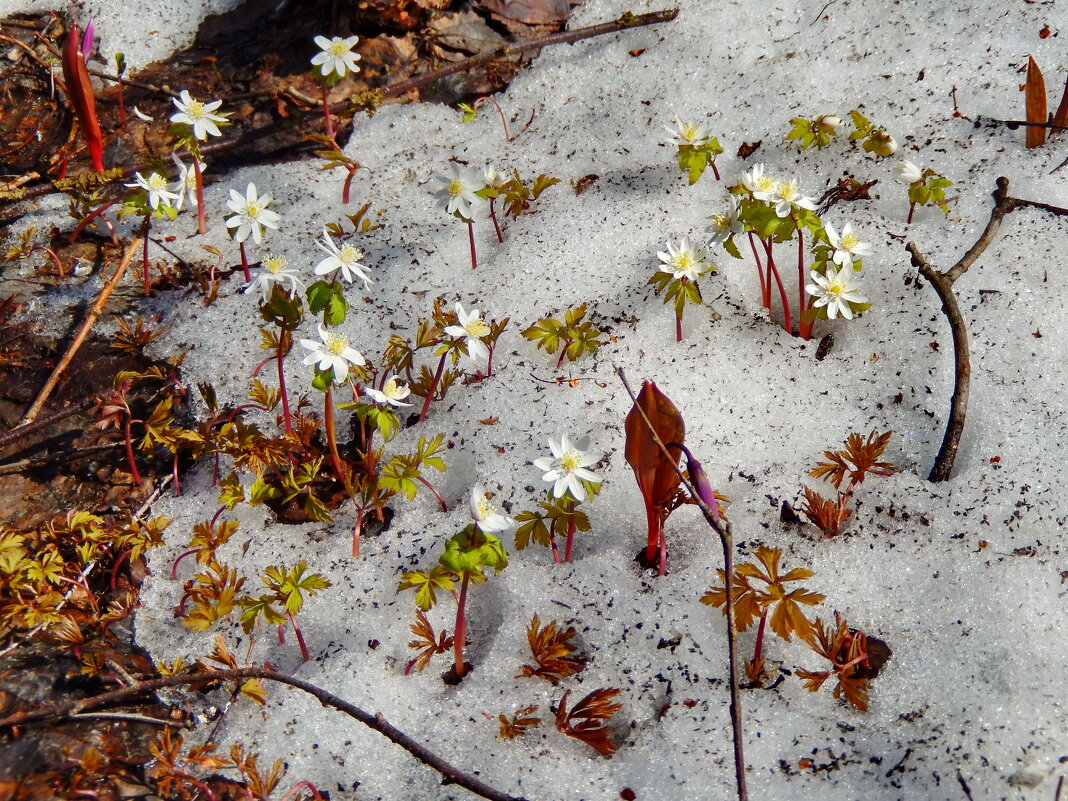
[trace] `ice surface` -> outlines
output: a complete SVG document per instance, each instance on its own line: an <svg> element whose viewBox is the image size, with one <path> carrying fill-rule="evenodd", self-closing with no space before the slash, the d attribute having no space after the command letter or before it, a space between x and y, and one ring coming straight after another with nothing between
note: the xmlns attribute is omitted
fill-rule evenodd
<svg viewBox="0 0 1068 801"><path fill-rule="evenodd" d="M357 292L344 331L374 361L391 329L408 332L439 294L513 323L502 338L492 380L453 389L425 423L400 433L390 452L440 431L453 443L441 489L454 508L444 516L427 493L400 505L388 532L365 540L362 560L349 558L350 511L328 525L282 526L255 510L234 510L240 533L218 554L256 584L263 567L306 560L335 584L300 613L313 661L263 632L251 653L393 721L452 762L502 789L533 799L614 799L627 786L641 799L722 800L733 795L722 616L697 601L721 565L718 543L690 508L669 519L670 575L659 579L642 574L631 561L644 538L643 507L623 455L622 421L629 405L612 365L624 365L633 384L653 378L687 416L687 442L726 496L743 558L761 543L784 549L784 564L816 571L807 586L828 596L821 609L887 641L895 653L874 685L870 712L855 711L787 676L774 690L744 692L751 797L785 799L959 799L1049 798L1056 778L1024 791L1007 782L1022 769L1046 777L1067 756L1063 524L1065 407L1065 223L1029 209L1009 216L996 242L956 286L972 342L973 401L953 480L936 486L924 480L941 439L951 389L952 347L934 291L916 281L903 242L911 239L941 269L952 264L985 226L996 176L1008 176L1015 195L1068 206L1062 142L1026 152L1021 134L953 118L952 87L966 116L1019 117L1021 67L1033 53L1055 87L1066 69L1061 40L1037 36L1044 24L1057 28L1055 3L905 4L884 0L691 2L672 23L548 49L498 98L518 135L507 144L492 112L464 126L452 108L394 104L361 122L346 151L363 164L348 208L339 204L341 177L311 162L208 173L209 236L197 239L189 215L171 225L179 254L200 258L205 243L235 254L222 224L227 190L253 182L273 195L284 225L253 258L272 248L312 271L320 228L369 201L385 225L365 242L375 284ZM672 313L645 285L667 240L699 235L727 196L710 174L689 188L661 128L675 116L706 121L727 149L717 164L726 179L759 160L816 196L846 173L877 183L872 203L840 204L824 217L839 229L848 220L876 252L865 261L865 290L874 308L857 321L818 325L836 341L827 359L764 318L752 265L717 251L718 273L701 280L707 307L688 310L682 343L674 343ZM404 678L413 600L394 591L402 571L432 566L442 542L467 522L464 495L477 478L515 513L533 507L544 487L531 463L560 432L591 436L605 488L588 507L594 531L578 535L575 563L556 567L540 547L513 554L509 569L472 590L469 657L477 669L456 688L441 683L442 663ZM221 735L286 759L290 780L309 779L338 799L443 799L468 797L387 741L291 690L272 688L266 712L247 703L230 708ZM210 309L193 293L155 299L171 327L158 353L186 352L185 378L214 383L223 402L241 402L259 359L256 302L234 281ZM547 710L564 689L514 677L529 656L523 629L533 614L575 625L591 664L567 686L572 700L597 687L621 687L617 754L608 760L554 731ZM828 541L779 523L779 502L794 499L821 451L872 428L894 430L889 456L903 472L861 486L848 533ZM465 227L436 208L427 181L453 158L563 178L496 243L489 224L476 225L480 266L471 271ZM211 645L171 616L192 565L171 581L168 566L217 503L206 464L155 509L175 519L143 590L137 640L158 659L201 656ZM906 229L907 198L889 168L839 142L817 153L781 142L791 119L858 108L900 141L899 155L939 170L955 182L950 216L925 208ZM615 339L595 356L561 370L517 333L540 316L586 301ZM496 715L537 703L547 722L520 741L498 740ZM616 0L587 0L572 19L572 28L655 7ZM209 7L204 2L148 24L179 46ZM820 669L820 659L799 644L771 640L766 654L776 667ZM104 25L125 11L117 0L96 0L102 48L131 51L121 28ZM308 391L308 377L294 357L287 364L291 393ZM236 624L220 627L240 654L249 644ZM742 141L764 143L747 163L733 156ZM567 184L593 172L601 178L579 196ZM452 630L451 609L441 606L430 619ZM540 380L576 376L576 387Z"/></svg>

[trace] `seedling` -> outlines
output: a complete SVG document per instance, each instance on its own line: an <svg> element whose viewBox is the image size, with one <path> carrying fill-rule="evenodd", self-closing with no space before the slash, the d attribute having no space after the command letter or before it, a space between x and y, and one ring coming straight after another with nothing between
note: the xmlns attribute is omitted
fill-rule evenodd
<svg viewBox="0 0 1068 801"><path fill-rule="evenodd" d="M948 217L948 206L944 191L954 184L932 168L923 169L908 161L903 160L894 168L895 178L898 182L908 185L909 213L906 223L911 224L916 206L938 206Z"/></svg>
<svg viewBox="0 0 1068 801"><path fill-rule="evenodd" d="M781 550L760 545L757 549L755 561L736 565L734 572L733 601L737 631L743 632L759 619L753 658L744 665L747 675L754 684L760 681L764 673L764 661L762 653L765 629L771 610L770 621L772 631L785 641L789 641L794 634L807 641L813 636L813 626L799 604L814 606L823 601L826 596L800 588L787 591L785 584L810 578L815 574L810 570L798 567L780 575L779 568ZM701 597L701 603L726 609L726 592L724 586L715 586ZM722 583L726 581L726 572L717 570Z"/></svg>
<svg viewBox="0 0 1068 801"><path fill-rule="evenodd" d="M617 750L617 746L610 738L610 731L604 721L610 720L617 711L622 708L622 704L610 703L622 690L617 688L603 688L595 690L576 703L572 709L568 710L566 704L570 691L566 691L558 703L556 713L556 727L562 733L580 740L594 748L601 756L611 756Z"/></svg>
<svg viewBox="0 0 1068 801"><path fill-rule="evenodd" d="M502 714L498 716L500 725L499 732L500 737L504 739L514 739L527 733L527 729L541 723L541 719L533 715L539 708L536 704L520 710L512 715L511 719Z"/></svg>
<svg viewBox="0 0 1068 801"><path fill-rule="evenodd" d="M851 110L850 116L855 128L848 138L852 141L860 141L863 150L874 154L878 157L890 157L897 151L897 143L886 131L885 126L875 126L862 114L857 110Z"/></svg>
<svg viewBox="0 0 1068 801"><path fill-rule="evenodd" d="M472 667L463 660L463 649L466 642L467 620L466 615L467 595L470 584L486 582L485 568L492 568L499 574L508 564L507 555L499 539L480 530L472 523L446 542L444 552L439 559L439 564L428 571L405 572L397 590L416 589L416 607L425 612L437 603L437 589L446 590L452 594L457 603L454 644L454 665L447 680L460 681Z"/></svg>
<svg viewBox="0 0 1068 801"><path fill-rule="evenodd" d="M715 265L705 263L706 251L699 246L691 243L688 237L684 237L677 249L671 242L667 243L668 252L658 252L658 257L662 263L647 283L654 286L656 296L665 291L664 303L674 302L676 326L676 342L682 342L682 321L686 303L700 305L703 300L697 281L699 277L715 270Z"/></svg>
<svg viewBox="0 0 1068 801"><path fill-rule="evenodd" d="M812 649L831 663L831 670L815 672L797 669L796 673L810 693L818 691L826 680L833 676L837 681L833 693L835 698L844 698L850 705L865 712L868 708L870 682L876 677L892 653L886 643L879 639L867 636L858 630L849 628L844 617L836 612L834 629L826 628L822 621L816 621L813 632L806 640Z"/></svg>
<svg viewBox="0 0 1068 801"><path fill-rule="evenodd" d="M305 593L315 596L321 591L330 587L331 583L322 575L315 573L307 573L306 561L302 561L289 570L279 566L268 567L261 578L269 591L261 596L247 595L240 599L242 628L251 635L260 616L269 624L277 625L279 643L284 645L284 626L287 621L291 624L299 645L303 662L311 659L295 615L303 608Z"/></svg>
<svg viewBox="0 0 1068 801"><path fill-rule="evenodd" d="M589 321L584 319L587 311L587 304L583 303L565 311L562 321L552 317L544 317L522 332L523 336L548 353L553 355L559 348L560 354L555 367L561 368L565 357L574 362L585 353L595 354L603 343L599 338L602 332Z"/></svg>
<svg viewBox="0 0 1068 801"><path fill-rule="evenodd" d="M794 128L784 136L784 141L797 140L802 150L814 146L820 149L828 146L834 137L838 135L844 126L843 120L839 117L832 115L822 115L814 119L794 118L790 120Z"/></svg>
<svg viewBox="0 0 1068 801"><path fill-rule="evenodd" d="M847 507L852 491L869 475L889 476L897 470L892 463L879 460L889 441L893 431L878 434L873 430L865 440L859 433L850 434L843 450L823 452L828 461L818 463L808 475L830 481L838 492L835 500L827 499L808 487L804 488L805 502L801 512L828 537L835 536L852 513ZM844 492L840 488L847 476L849 481Z"/></svg>
<svg viewBox="0 0 1068 801"><path fill-rule="evenodd" d="M715 161L716 157L724 152L717 138L709 135L705 125L701 123L684 123L676 117L674 127L665 126L665 130L672 136L666 141L677 146L677 160L680 170L688 176L689 185L692 185L698 181L707 167L711 166L716 180L721 180Z"/></svg>
<svg viewBox="0 0 1068 801"><path fill-rule="evenodd" d="M578 649L570 641L576 634L573 626L561 630L555 620L541 628L539 617L534 615L527 630L528 643L537 666L523 665L519 677L532 677L541 678L556 686L563 678L579 673L585 666L586 660L572 655Z"/></svg>
<svg viewBox="0 0 1068 801"><path fill-rule="evenodd" d="M408 643L408 647L419 650L418 655L410 661L404 671L404 675L408 675L414 666L420 673L428 665L433 656L447 652L453 648L454 640L444 629L437 636L423 609L416 609L416 623L409 626L411 631L418 639Z"/></svg>

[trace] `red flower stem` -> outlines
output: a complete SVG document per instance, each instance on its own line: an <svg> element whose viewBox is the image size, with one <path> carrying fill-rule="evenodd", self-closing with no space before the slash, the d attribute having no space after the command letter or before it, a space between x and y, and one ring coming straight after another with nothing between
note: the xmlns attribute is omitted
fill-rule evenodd
<svg viewBox="0 0 1068 801"><path fill-rule="evenodd" d="M477 262L475 241L473 231L473 221L467 223L468 226L470 251L472 266L472 270L477 268Z"/></svg>
<svg viewBox="0 0 1068 801"><path fill-rule="evenodd" d="M191 152L195 179L197 206L198 234L202 235L207 234L206 215L203 192L203 178L199 158L199 148L194 148Z"/></svg>
<svg viewBox="0 0 1068 801"><path fill-rule="evenodd" d="M194 786L200 790L206 797L210 801L218 801L217 797L211 789L207 785L195 778L187 774L178 772L172 772L168 775L172 777L178 778L185 782Z"/></svg>
<svg viewBox="0 0 1068 801"><path fill-rule="evenodd" d="M127 120L125 112L124 97L124 84L120 76L117 81L118 89L119 113L121 126L124 127L127 125Z"/></svg>
<svg viewBox="0 0 1068 801"><path fill-rule="evenodd" d="M555 563L558 564L562 563L561 557L554 532L550 531L550 546L553 558Z"/></svg>
<svg viewBox="0 0 1068 801"><path fill-rule="evenodd" d="M82 220L78 224L68 238L68 243L73 244L84 229L94 218L99 216L111 232L112 239L112 243L117 245L118 241L113 227L108 219L102 216L103 212L115 204L118 200L112 200L94 209Z"/></svg>
<svg viewBox="0 0 1068 801"><path fill-rule="evenodd" d="M762 263L755 245L755 238L754 234L751 230L748 234L749 240L756 264L760 286L762 303L765 307L770 309L770 286L769 281L765 276Z"/></svg>
<svg viewBox="0 0 1068 801"><path fill-rule="evenodd" d="M428 481L422 476L417 476L417 480L425 486L434 494L438 501L442 512L447 512L448 508L446 503L438 490Z"/></svg>
<svg viewBox="0 0 1068 801"><path fill-rule="evenodd" d="M197 553L199 549L191 549L179 555L172 564L171 577L172 580L177 580L177 572L178 564L186 557Z"/></svg>
<svg viewBox="0 0 1068 801"><path fill-rule="evenodd" d="M343 186L342 201L344 206L350 202L350 190L352 182L359 168L359 167L350 164L346 166L348 170L348 175L345 180Z"/></svg>
<svg viewBox="0 0 1068 801"><path fill-rule="evenodd" d="M334 407L332 393L332 386L325 393L325 408L324 412L326 433L333 467L339 481L348 488L348 480L338 452L336 439Z"/></svg>
<svg viewBox="0 0 1068 801"><path fill-rule="evenodd" d="M659 555L659 561L658 576L661 577L666 574L666 536L664 520L658 518L658 533Z"/></svg>
<svg viewBox="0 0 1068 801"><path fill-rule="evenodd" d="M181 496L182 493L179 481L178 468L178 452L176 451L173 456L172 463L172 477L176 496Z"/></svg>
<svg viewBox="0 0 1068 801"><path fill-rule="evenodd" d="M767 618L767 606L762 611L757 633L756 638L753 661L754 664L760 660L762 655L762 649Z"/></svg>
<svg viewBox="0 0 1068 801"><path fill-rule="evenodd" d="M675 320L676 338L676 342L682 342L682 318L681 314L677 314Z"/></svg>
<svg viewBox="0 0 1068 801"><path fill-rule="evenodd" d="M280 394L283 408L284 426L287 434L293 434L291 414L288 398L284 370L283 361L285 354L283 350L285 331L283 330L280 334L278 339L277 354L277 368L280 390Z"/></svg>
<svg viewBox="0 0 1068 801"><path fill-rule="evenodd" d="M242 267L244 275L244 279L246 283L251 282L250 270L245 249L243 242L239 242L239 248Z"/></svg>
<svg viewBox="0 0 1068 801"><path fill-rule="evenodd" d="M562 344L559 358L556 365L556 369L560 369L563 363L567 350L571 343L571 340L565 339Z"/></svg>
<svg viewBox="0 0 1068 801"><path fill-rule="evenodd" d="M111 571L109 585L112 591L116 591L117 577L117 573L122 564L132 555L132 549L127 549L116 559Z"/></svg>
<svg viewBox="0 0 1068 801"><path fill-rule="evenodd" d="M330 105L328 97L328 88L324 80L322 87L322 100L324 112L324 121L326 134L337 148L333 124L330 112Z"/></svg>
<svg viewBox="0 0 1068 801"><path fill-rule="evenodd" d="M141 235L143 238L143 294L147 297L150 293L151 288L149 272L148 246L149 240L147 235L150 225L148 217L146 215L141 227Z"/></svg>
<svg viewBox="0 0 1068 801"><path fill-rule="evenodd" d="M289 619L292 626L300 648L302 657L302 661L306 662L310 660L310 656L300 628L292 612L287 611L287 616Z"/></svg>
<svg viewBox="0 0 1068 801"><path fill-rule="evenodd" d="M651 501L647 499L646 502L647 524L647 544L645 552L645 561L648 566L652 566L655 562L657 558L658 535L659 529L658 517L655 510L652 505Z"/></svg>
<svg viewBox="0 0 1068 801"><path fill-rule="evenodd" d="M766 251L769 276L774 276L783 306L784 316L784 329L792 333L792 326L789 305L786 292L773 258L772 246L770 241L762 241Z"/></svg>
<svg viewBox="0 0 1068 801"><path fill-rule="evenodd" d="M567 537L565 547L564 562L571 562L573 541L576 528L575 518L573 514L568 515L568 524Z"/></svg>
<svg viewBox="0 0 1068 801"><path fill-rule="evenodd" d="M915 201L910 203L909 213L907 219L906 224L911 224L913 218L914 210L916 205Z"/></svg>
<svg viewBox="0 0 1068 801"><path fill-rule="evenodd" d="M799 336L806 341L811 338L814 320L805 320L805 314L807 307L805 284L804 256L803 239L803 231L799 227L798 232L798 277L799 307L798 316Z"/></svg>
<svg viewBox="0 0 1068 801"><path fill-rule="evenodd" d="M494 349L494 346L490 346L488 349L489 354L487 364L487 371L486 378L492 377L492 365Z"/></svg>
<svg viewBox="0 0 1068 801"><path fill-rule="evenodd" d="M418 421L421 422L425 420L431 403L444 370L447 353L441 355L441 358L431 385L428 390Z"/></svg>
<svg viewBox="0 0 1068 801"><path fill-rule="evenodd" d="M464 573L457 602L457 610L454 634L454 671L458 679L463 677L466 672L466 666L463 659L463 649L466 639L466 624L465 609L469 580L468 574Z"/></svg>
<svg viewBox="0 0 1068 801"><path fill-rule="evenodd" d="M131 435L131 414L128 409L127 412L124 427L125 444L127 457L133 479L136 486L140 487L142 484L142 480L135 463Z"/></svg>
<svg viewBox="0 0 1068 801"><path fill-rule="evenodd" d="M323 797L319 792L314 784L306 780L304 780L297 783L283 796L282 801L287 801L299 790L305 788L312 793L312 797L318 801L323 801Z"/></svg>
<svg viewBox="0 0 1068 801"><path fill-rule="evenodd" d="M489 217L493 223L496 235L499 243L503 243L503 236L495 213L494 204L494 198L489 198Z"/></svg>
<svg viewBox="0 0 1068 801"><path fill-rule="evenodd" d="M50 248L42 246L36 246L30 250L30 253L39 250L43 251L48 254L48 255L56 265L60 280L66 277L66 273L62 263L57 254Z"/></svg>
<svg viewBox="0 0 1068 801"><path fill-rule="evenodd" d="M714 159L709 163L712 168L714 176L717 181L721 181L721 178L715 163Z"/></svg>

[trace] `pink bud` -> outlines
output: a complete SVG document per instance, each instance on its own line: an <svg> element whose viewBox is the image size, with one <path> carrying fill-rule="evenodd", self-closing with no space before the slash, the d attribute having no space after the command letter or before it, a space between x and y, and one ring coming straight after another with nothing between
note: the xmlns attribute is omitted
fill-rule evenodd
<svg viewBox="0 0 1068 801"><path fill-rule="evenodd" d="M80 51L84 60L87 62L91 55L94 44L94 20L91 18L87 25L81 42Z"/></svg>

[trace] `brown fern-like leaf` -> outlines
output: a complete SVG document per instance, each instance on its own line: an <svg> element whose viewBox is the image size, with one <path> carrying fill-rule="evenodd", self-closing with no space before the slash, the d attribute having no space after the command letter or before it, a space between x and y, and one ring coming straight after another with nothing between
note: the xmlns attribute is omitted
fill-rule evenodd
<svg viewBox="0 0 1068 801"><path fill-rule="evenodd" d="M538 616L534 615L527 630L528 642L538 667L523 664L520 676L542 678L555 685L563 678L579 672L585 667L585 660L571 655L578 649L569 641L575 634L575 629L569 626L565 631L558 628L556 621L552 621L541 629Z"/></svg>
<svg viewBox="0 0 1068 801"><path fill-rule="evenodd" d="M454 639L448 636L445 630L436 636L432 626L421 609L416 614L416 623L409 626L412 633L420 639L409 642L408 647L415 649L421 649L419 654L409 662L403 674L408 675L414 666L420 672L427 666L434 655L447 652L454 645Z"/></svg>
<svg viewBox="0 0 1068 801"><path fill-rule="evenodd" d="M851 510L840 508L835 501L825 498L818 493L806 487L804 491L805 499L801 512L827 536L832 537L839 533L841 526L851 514Z"/></svg>
<svg viewBox="0 0 1068 801"><path fill-rule="evenodd" d="M750 585L747 578L737 567L735 573L733 592L733 603L735 610L735 626L737 631L741 632L746 630L757 620L761 617L762 609L759 596L755 588ZM718 568L717 572L723 585L710 588L700 599L702 603L716 607L723 607L723 613L726 614L725 571Z"/></svg>
<svg viewBox="0 0 1068 801"><path fill-rule="evenodd" d="M846 458L853 464L854 468L850 475L851 483L858 484L862 482L867 473L874 473L884 475L894 472L897 468L891 463L878 460L888 444L893 432L889 431L879 434L874 430L868 436L866 441L858 434L851 434L847 440L845 454Z"/></svg>
<svg viewBox="0 0 1068 801"><path fill-rule="evenodd" d="M601 721L609 720L623 705L611 703L612 699L622 691L617 688L602 688L592 692L579 701L569 712L566 703L570 691L565 692L558 705L556 716L556 726L558 730L567 735L583 741L604 756L609 756L616 752L616 746L609 737L610 731Z"/></svg>
<svg viewBox="0 0 1068 801"><path fill-rule="evenodd" d="M513 739L524 735L530 727L541 723L540 718L532 716L537 710L539 706L533 705L516 712L510 719L502 714L498 715L500 724L499 735L505 739Z"/></svg>

